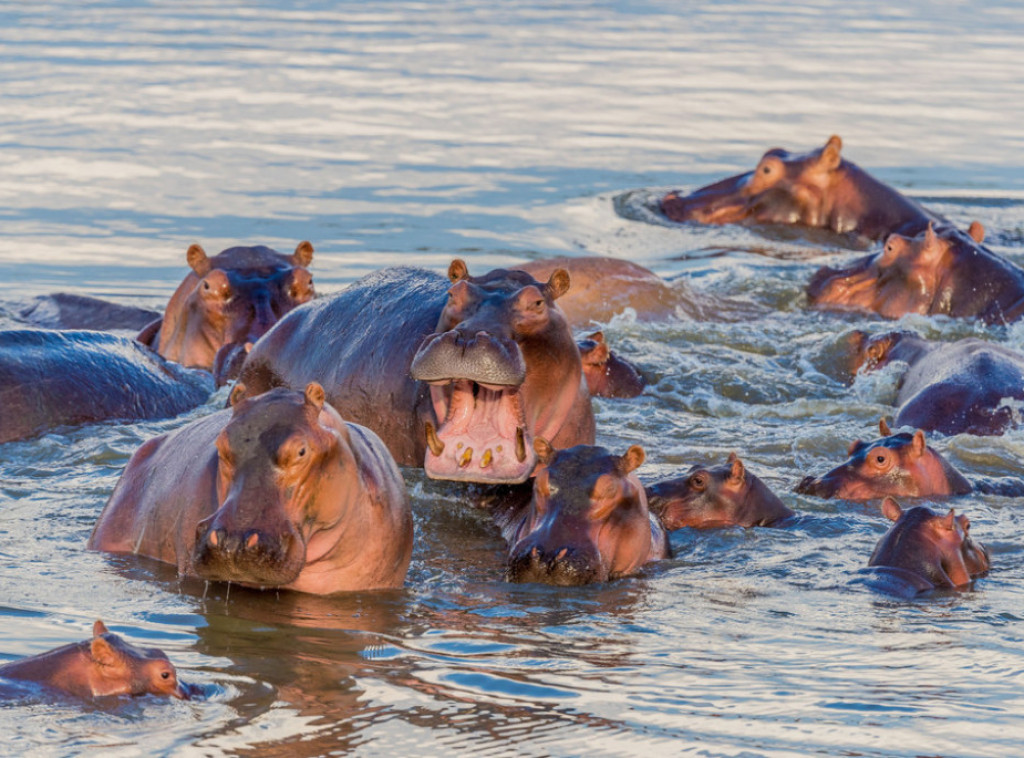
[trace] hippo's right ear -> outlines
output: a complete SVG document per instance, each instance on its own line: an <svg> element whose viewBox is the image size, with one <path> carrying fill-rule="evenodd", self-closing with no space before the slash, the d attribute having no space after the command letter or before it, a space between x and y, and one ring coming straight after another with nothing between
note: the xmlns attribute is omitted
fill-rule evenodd
<svg viewBox="0 0 1024 758"><path fill-rule="evenodd" d="M322 410L325 400L325 392L322 386L316 382L310 382L305 389L305 398L307 403L313 405L318 411Z"/></svg>
<svg viewBox="0 0 1024 758"><path fill-rule="evenodd" d="M291 257L293 263L307 268L313 259L314 249L312 245L309 241L303 241L299 243Z"/></svg>
<svg viewBox="0 0 1024 758"><path fill-rule="evenodd" d="M198 244L193 244L187 250L186 257L189 267L200 277L205 276L211 270L211 263L204 249Z"/></svg>
<svg viewBox="0 0 1024 758"><path fill-rule="evenodd" d="M461 259L454 259L451 263L448 270L448 278L453 284L459 281L469 278L468 268L465 262Z"/></svg>
<svg viewBox="0 0 1024 758"><path fill-rule="evenodd" d="M98 637L103 634L109 633L109 630L101 620L95 620L93 627L93 637Z"/></svg>
<svg viewBox="0 0 1024 758"><path fill-rule="evenodd" d="M556 452L547 440L542 437L536 437L533 442L534 449L538 457L538 461L544 465L549 464L554 457Z"/></svg>
<svg viewBox="0 0 1024 758"><path fill-rule="evenodd" d="M99 636L93 638L90 644L90 650L93 661L101 666L116 666L120 661L120 657L118 653L103 636Z"/></svg>
<svg viewBox="0 0 1024 758"><path fill-rule="evenodd" d="M885 517L892 521L898 521L903 512L900 506L892 497L886 496L883 500L881 506L881 511Z"/></svg>
<svg viewBox="0 0 1024 758"><path fill-rule="evenodd" d="M879 430L882 437L888 437L892 435L891 429L888 424L884 416L879 419Z"/></svg>
<svg viewBox="0 0 1024 758"><path fill-rule="evenodd" d="M605 337L603 331L599 330L587 336L586 338L595 342L599 344L605 344Z"/></svg>
<svg viewBox="0 0 1024 758"><path fill-rule="evenodd" d="M241 400L245 398L247 391L247 389L243 382L238 381L234 386L229 397L229 405L234 408Z"/></svg>
<svg viewBox="0 0 1024 758"><path fill-rule="evenodd" d="M828 170L835 170L841 164L841 159L842 139L837 135L832 135L822 149L821 156L819 160L819 166Z"/></svg>
<svg viewBox="0 0 1024 758"><path fill-rule="evenodd" d="M969 236L976 242L980 244L984 241L985 235L985 230L983 225L979 221L975 220L970 225L968 231Z"/></svg>
<svg viewBox="0 0 1024 758"><path fill-rule="evenodd" d="M618 467L622 474L628 474L637 468L644 462L646 455L642 447L638 445L632 445L620 459Z"/></svg>
<svg viewBox="0 0 1024 758"><path fill-rule="evenodd" d="M859 446L865 445L863 441L859 439L857 439L850 443L847 453L847 456L852 456Z"/></svg>
<svg viewBox="0 0 1024 758"><path fill-rule="evenodd" d="M570 287L570 276L567 270L563 268L559 268L553 271L546 285L545 285L547 292L553 300L557 299L566 293Z"/></svg>

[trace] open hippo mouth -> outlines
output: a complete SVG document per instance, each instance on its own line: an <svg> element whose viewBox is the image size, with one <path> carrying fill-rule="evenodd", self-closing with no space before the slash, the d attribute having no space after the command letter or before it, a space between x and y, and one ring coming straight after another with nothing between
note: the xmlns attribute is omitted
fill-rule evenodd
<svg viewBox="0 0 1024 758"><path fill-rule="evenodd" d="M413 378L430 384L430 394L438 428L428 421L425 426L427 445L424 467L428 476L437 479L491 483L521 483L530 477L536 462L521 391L526 373L525 360L515 341L498 339L481 332L468 339L456 331L429 336L413 359L411 373Z"/></svg>

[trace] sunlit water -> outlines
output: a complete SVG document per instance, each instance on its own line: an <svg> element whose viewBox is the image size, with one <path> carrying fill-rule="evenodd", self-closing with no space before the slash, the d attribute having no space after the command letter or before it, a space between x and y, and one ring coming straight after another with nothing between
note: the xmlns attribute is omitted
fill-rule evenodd
<svg viewBox="0 0 1024 758"><path fill-rule="evenodd" d="M12 754L360 755L1017 755L1024 751L1024 561L1016 499L974 495L956 501L993 554L993 570L970 591L899 602L849 583L886 527L876 507L795 496L794 484L840 460L853 438L870 437L895 394L891 372L847 384L835 366L840 338L852 328L883 329L881 321L805 311L803 286L817 266L850 256L827 239L659 224L648 208L658 192L745 170L774 144L805 151L840 133L846 156L961 224L980 218L996 250L1024 263L1024 20L1015 4L839 3L691 5L675 2L464 3L1 3L0 14L0 273L6 301L61 289L160 308L184 273L184 249L197 240L211 253L233 244L267 244L289 252L301 238L314 242L316 285L327 293L380 266L409 262L441 270L457 255L475 272L526 258L595 252L635 260L722 302L721 320L640 324L626 313L604 326L611 342L649 376L650 388L637 401L596 401L599 442L616 450L643 443L649 460L638 472L648 481L737 452L800 516L789 528L674 533L676 557L627 580L577 590L503 583L503 545L495 528L452 488L407 470L417 530L413 565L403 591L321 598L179 584L165 567L85 552L87 536L129 456L144 440L220 406L223 394L185 418L136 425L104 424L64 430L0 447L0 661L85 638L96 617L137 643L160 646L205 696L187 703L147 698L98 707L40 698L0 703L0 752ZM971 477L1021 475L1024 430L998 438L955 437L934 443ZM978 335L1024 349L1024 329L909 317L901 323L938 340Z"/></svg>

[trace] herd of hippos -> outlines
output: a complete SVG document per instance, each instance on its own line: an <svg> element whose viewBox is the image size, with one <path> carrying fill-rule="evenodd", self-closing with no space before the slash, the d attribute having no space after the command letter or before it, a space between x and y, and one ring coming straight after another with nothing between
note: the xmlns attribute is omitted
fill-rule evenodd
<svg viewBox="0 0 1024 758"><path fill-rule="evenodd" d="M133 340L95 329L19 329L0 332L0 443L30 437L62 424L170 417L206 402L215 387L233 382L229 406L143 444L127 464L88 541L88 549L145 556L175 565L180 576L321 594L402 586L410 563L414 527L400 467L424 467L427 477L484 485L485 501L509 547L506 576L509 581L576 585L626 576L671 553L667 532L683 527L773 526L794 515L738 458L645 487L634 474L646 455L636 444L620 455L596 445L591 396L628 397L640 394L645 381L631 365L611 352L600 331L577 343L571 330L632 306L648 319L672 316L676 292L648 270L615 258L562 258L472 276L462 260L453 260L446 274L399 266L374 272L335 295L316 298L309 269L314 248L304 241L288 256L264 247L233 247L211 258L196 244L186 252L190 270L160 316ZM857 310L895 319L907 313L940 314L1002 324L1024 317L1024 270L986 248L980 223L962 230L841 158L841 139L833 135L823 147L801 155L770 149L753 170L684 194L670 192L659 205L669 221L704 224L793 224L850 234L882 245L845 268L821 268L806 287L809 307ZM909 364L899 391L895 425L916 430L894 434L883 419L878 440L852 443L847 461L821 477L807 477L796 490L813 496L882 501L882 514L893 522L869 560L886 590L907 596L936 588L962 588L989 569L988 551L971 537L966 516L898 505L894 498L967 494L973 485L927 443L925 433L1001 434L1014 421L1004 399L1024 397L1024 355L974 338L936 345L906 331L852 336L849 371L873 371L894 360ZM0 678L28 680L81 696L152 693L189 697L163 652L134 648L96 622L93 639L1 666ZM35 305L60 328L127 318L121 305L55 295Z"/></svg>

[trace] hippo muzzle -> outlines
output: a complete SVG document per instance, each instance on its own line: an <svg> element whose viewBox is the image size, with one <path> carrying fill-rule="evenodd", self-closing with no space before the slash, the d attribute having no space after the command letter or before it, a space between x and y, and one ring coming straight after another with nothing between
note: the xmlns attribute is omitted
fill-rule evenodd
<svg viewBox="0 0 1024 758"><path fill-rule="evenodd" d="M605 581L609 578L595 547L589 545L565 546L552 549L535 540L525 540L513 548L506 570L506 581L520 583L535 582L563 586L578 586L591 583Z"/></svg>

